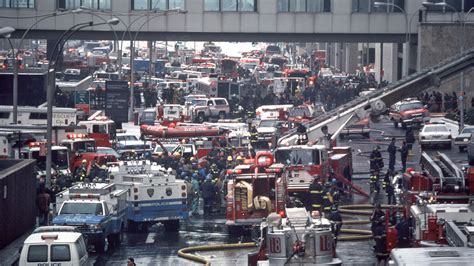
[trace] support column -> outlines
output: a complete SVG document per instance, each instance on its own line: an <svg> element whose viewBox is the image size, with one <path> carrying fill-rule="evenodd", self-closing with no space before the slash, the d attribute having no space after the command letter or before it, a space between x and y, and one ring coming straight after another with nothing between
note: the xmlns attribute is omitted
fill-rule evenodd
<svg viewBox="0 0 474 266"><path fill-rule="evenodd" d="M54 52L53 50L55 45L57 41L58 40L55 40L47 39L47 58L49 62L51 60L51 56L52 56Z"/></svg>

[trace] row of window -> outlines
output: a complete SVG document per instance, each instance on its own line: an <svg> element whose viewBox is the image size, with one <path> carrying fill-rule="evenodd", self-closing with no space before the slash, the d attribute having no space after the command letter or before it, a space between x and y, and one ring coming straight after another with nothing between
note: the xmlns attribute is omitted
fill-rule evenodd
<svg viewBox="0 0 474 266"><path fill-rule="evenodd" d="M331 12L331 2L337 0L277 0L277 12ZM381 12L403 12L399 9L405 9L405 0L352 0L352 12L366 13ZM257 12L257 0L201 0L204 4L204 11L230 11ZM185 0L131 0L131 10L152 10L185 9ZM100 10L110 10L112 0L57 0L57 9L75 9L83 7ZM474 0L429 0L434 3L443 2L450 6L428 6L426 10L434 12L454 12L454 9L459 11L463 10L466 12L474 7ZM36 0L0 0L0 8L35 8ZM389 5L375 5L375 2L384 2ZM394 7L395 5L401 8Z"/></svg>

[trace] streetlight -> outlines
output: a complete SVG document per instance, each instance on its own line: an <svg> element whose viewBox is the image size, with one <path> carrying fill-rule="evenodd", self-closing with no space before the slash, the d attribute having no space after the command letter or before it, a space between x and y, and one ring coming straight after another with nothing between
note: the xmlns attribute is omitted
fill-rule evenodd
<svg viewBox="0 0 474 266"><path fill-rule="evenodd" d="M70 37L76 32L84 28L88 27L104 25L116 25L120 22L117 18L113 18L105 22L96 24L91 21L91 22L80 23L73 26L61 34L52 51L52 55L49 61L48 66L47 81L48 79L47 92L47 133L46 140L47 138L46 146L47 150L46 159L46 178L45 183L46 187L50 187L51 181L51 177L52 155L51 151L52 149L52 136L53 102L53 94L55 87L55 70L57 66L57 62L61 55L65 44ZM53 69L50 68L53 66Z"/></svg>
<svg viewBox="0 0 474 266"><path fill-rule="evenodd" d="M11 47L14 60L13 71L13 103L12 101L13 109L13 124L17 124L18 108L18 66L19 62L18 57L19 51L21 48L24 40L26 36L30 31L34 27L39 23L44 20L49 18L68 14L73 13L79 13L81 10L70 10L72 11L67 11L59 13L54 12L52 13L39 16L40 18L27 29L22 35L16 50L16 52L9 38L8 40Z"/></svg>
<svg viewBox="0 0 474 266"><path fill-rule="evenodd" d="M461 15L457 9L453 6L445 2L422 2L423 6L427 7L432 6L440 6L447 7L451 9L458 14L459 20L459 21L461 28L459 39L460 43L460 53L462 54L464 51L464 40L465 32L464 34L466 20L467 16L472 12L473 8L470 9L468 13L464 16ZM460 80L460 93L459 98L460 102L459 107L460 105L460 124L458 129L460 133L464 127L464 75L464 71L461 71Z"/></svg>
<svg viewBox="0 0 474 266"><path fill-rule="evenodd" d="M376 7L385 6L390 6L394 7L398 9L404 14L406 22L405 27L406 25L405 36L405 53L406 55L404 60L403 61L404 64L403 69L403 75L408 77L409 73L410 52L409 33L409 22L407 13L403 8L398 5L392 3L384 2L374 2L374 6Z"/></svg>
<svg viewBox="0 0 474 266"><path fill-rule="evenodd" d="M0 28L0 36L4 38L10 38L11 32L12 34L15 30L14 28L10 27L6 26L8 27L4 27Z"/></svg>

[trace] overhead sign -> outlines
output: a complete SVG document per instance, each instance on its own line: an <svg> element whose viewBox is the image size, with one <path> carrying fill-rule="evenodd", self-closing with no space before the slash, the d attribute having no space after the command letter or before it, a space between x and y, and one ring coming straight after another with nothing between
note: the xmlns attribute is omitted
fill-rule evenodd
<svg viewBox="0 0 474 266"><path fill-rule="evenodd" d="M105 88L106 86L106 105L105 114L115 121L118 128L120 128L122 123L128 122L128 111L130 96L129 94L128 81L117 80L115 81L106 81Z"/></svg>
<svg viewBox="0 0 474 266"><path fill-rule="evenodd" d="M90 104L90 92L85 90L83 91L75 91L75 104Z"/></svg>

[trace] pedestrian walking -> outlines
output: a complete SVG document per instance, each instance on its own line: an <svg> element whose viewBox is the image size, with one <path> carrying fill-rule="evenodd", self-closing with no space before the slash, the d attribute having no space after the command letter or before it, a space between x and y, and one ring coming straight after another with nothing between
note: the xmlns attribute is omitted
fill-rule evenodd
<svg viewBox="0 0 474 266"><path fill-rule="evenodd" d="M39 224L40 226L44 226L48 225L49 219L49 206L51 202L51 197L46 191L45 185L41 183L39 190L39 192L36 198L36 205L38 210Z"/></svg>
<svg viewBox="0 0 474 266"><path fill-rule="evenodd" d="M394 138L393 137L389 145L387 150L389 155L389 164L388 169L393 172L395 169L394 170L395 165L397 149L396 144L396 139Z"/></svg>

